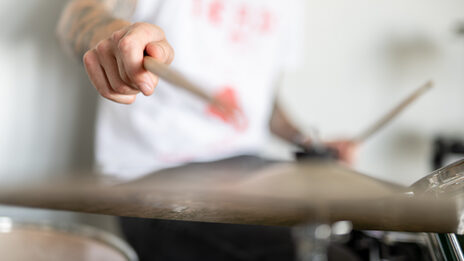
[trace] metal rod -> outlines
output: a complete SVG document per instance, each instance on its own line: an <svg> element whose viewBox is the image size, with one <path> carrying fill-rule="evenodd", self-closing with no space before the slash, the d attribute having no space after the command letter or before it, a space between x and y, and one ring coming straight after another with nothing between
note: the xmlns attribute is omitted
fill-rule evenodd
<svg viewBox="0 0 464 261"><path fill-rule="evenodd" d="M430 256L432 260L433 261L446 261L444 251L441 244L437 233L424 233L425 235L427 250L428 248Z"/></svg>
<svg viewBox="0 0 464 261"><path fill-rule="evenodd" d="M309 224L307 225L294 227L292 231L296 246L297 253L297 257L298 261L328 261L328 246L330 242L331 232L331 228L328 224L316 223L314 224Z"/></svg>
<svg viewBox="0 0 464 261"><path fill-rule="evenodd" d="M456 236L456 234L448 234L446 235L449 241L451 246L451 250L452 250L455 256L458 261L464 261L464 255L461 248L460 244Z"/></svg>

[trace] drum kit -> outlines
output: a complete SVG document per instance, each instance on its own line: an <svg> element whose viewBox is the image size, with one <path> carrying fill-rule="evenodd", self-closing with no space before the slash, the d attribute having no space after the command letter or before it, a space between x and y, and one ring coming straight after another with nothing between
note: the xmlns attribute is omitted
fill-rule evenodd
<svg viewBox="0 0 464 261"><path fill-rule="evenodd" d="M433 172L409 187L402 186L373 178L358 172L332 160L312 156L295 162L272 161L252 156L243 156L209 163L193 163L170 169L166 169L131 182L109 184L102 178L54 181L19 186L4 186L0 188L0 204L119 216L209 222L294 227L300 260L324 260L327 241L335 235L346 233L349 229L438 233L429 235L430 245L435 245L437 253L448 246L448 252L454 253L454 260L464 260L456 234L464 234L463 194L464 180L464 159ZM27 224L4 218L0 220L0 249L14 249L15 244L28 245L27 250L1 251L10 255L9 260L65 260L136 260L136 255L120 240L101 232L83 227L62 227L43 224ZM356 139L361 141L372 135L432 85L428 82ZM449 260L444 256L434 255L435 260Z"/></svg>
<svg viewBox="0 0 464 261"><path fill-rule="evenodd" d="M378 230L462 234L464 226L462 222L464 219L461 192L464 185L464 161L458 162L432 173L410 187L403 187L369 177L331 161L273 162L250 156L245 156L211 163L195 163L172 169L165 170L133 182L109 185L103 182L77 181L56 184L52 182L40 185L36 184L19 188L1 188L0 193L1 204L121 216L225 223L299 227L303 229L317 225L317 227L348 221L353 228L359 230ZM22 225L17 229L9 229L8 222L0 222L0 234L10 233L11 240L19 240L23 237L30 240L43 236L67 245L67 240L57 240L77 235L49 235L52 231L35 228L26 231ZM43 244L38 240L32 244ZM66 250L72 246L61 246ZM307 233L307 237L315 236Z"/></svg>

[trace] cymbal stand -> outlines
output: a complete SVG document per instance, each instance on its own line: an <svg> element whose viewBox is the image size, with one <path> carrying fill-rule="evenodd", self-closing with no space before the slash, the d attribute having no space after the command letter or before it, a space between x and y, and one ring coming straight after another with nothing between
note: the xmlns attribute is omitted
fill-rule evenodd
<svg viewBox="0 0 464 261"><path fill-rule="evenodd" d="M328 261L328 247L331 241L336 241L348 237L352 229L352 224L348 221L340 221L334 223L331 225L323 223L315 223L294 227L292 231L296 246L297 257L299 261Z"/></svg>
<svg viewBox="0 0 464 261"><path fill-rule="evenodd" d="M327 261L327 252L328 246L330 242L331 228L328 224L309 224L304 226L296 227L292 230L297 249L296 250L297 256L299 261Z"/></svg>

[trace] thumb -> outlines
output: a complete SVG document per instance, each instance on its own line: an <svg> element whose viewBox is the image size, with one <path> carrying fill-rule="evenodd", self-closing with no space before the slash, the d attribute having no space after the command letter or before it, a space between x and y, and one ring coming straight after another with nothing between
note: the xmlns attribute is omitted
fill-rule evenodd
<svg viewBox="0 0 464 261"><path fill-rule="evenodd" d="M159 41L157 42L150 42L146 47L146 53L150 56L156 59L162 63L168 64L172 63L172 62L174 58L174 51L173 49L168 42L164 41Z"/></svg>

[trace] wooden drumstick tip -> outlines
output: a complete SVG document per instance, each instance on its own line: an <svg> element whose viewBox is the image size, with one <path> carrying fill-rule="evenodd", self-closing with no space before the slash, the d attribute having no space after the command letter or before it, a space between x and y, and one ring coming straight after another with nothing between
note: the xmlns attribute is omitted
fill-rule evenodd
<svg viewBox="0 0 464 261"><path fill-rule="evenodd" d="M429 90L434 86L434 81L430 80L422 85L400 103L388 112L367 129L358 136L352 140L357 143L363 142L369 138L374 134L384 127L400 114L406 108L415 101L422 95Z"/></svg>
<svg viewBox="0 0 464 261"><path fill-rule="evenodd" d="M422 87L425 91L430 89L434 87L435 85L434 81L432 80L430 80L426 82Z"/></svg>

